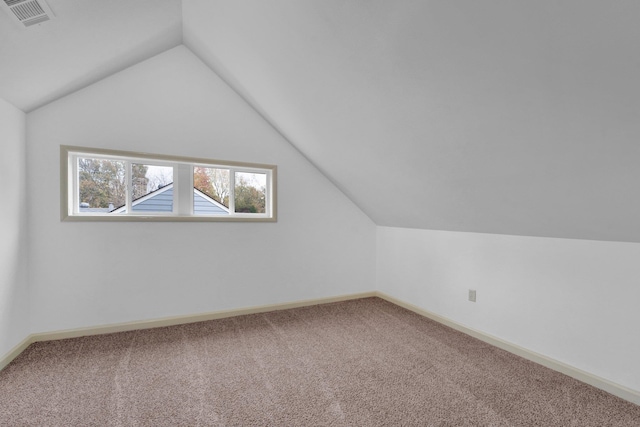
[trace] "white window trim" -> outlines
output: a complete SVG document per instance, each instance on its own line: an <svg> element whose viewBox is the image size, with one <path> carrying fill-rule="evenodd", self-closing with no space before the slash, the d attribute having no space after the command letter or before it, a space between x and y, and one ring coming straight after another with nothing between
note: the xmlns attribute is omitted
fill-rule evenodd
<svg viewBox="0 0 640 427"><path fill-rule="evenodd" d="M151 221L206 222L277 222L277 166L273 165L228 161L180 156L175 156L73 146L60 145L60 169L61 221ZM142 213L130 211L125 214L112 215L103 213L80 212L78 196L78 178L77 157L92 157L128 161L127 182L130 182L131 170L131 162L174 167L173 193L174 200L172 213ZM195 166L229 169L230 173L229 215L194 215L193 210L194 199L193 192L193 171ZM235 172L263 173L267 176L265 213L236 213L234 207L233 193L235 186ZM131 191L128 188L126 206L132 206Z"/></svg>

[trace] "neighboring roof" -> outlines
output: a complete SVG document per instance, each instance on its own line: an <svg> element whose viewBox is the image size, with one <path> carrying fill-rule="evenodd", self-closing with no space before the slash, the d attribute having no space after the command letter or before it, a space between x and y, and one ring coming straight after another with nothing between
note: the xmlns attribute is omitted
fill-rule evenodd
<svg viewBox="0 0 640 427"><path fill-rule="evenodd" d="M170 183L134 200L132 204L132 211L137 212L151 212L156 213L173 211L173 183ZM230 209L194 187L194 214L199 215L228 215ZM122 205L112 209L106 208L80 208L80 212L112 213L116 214L125 212L126 206Z"/></svg>
<svg viewBox="0 0 640 427"><path fill-rule="evenodd" d="M150 192L143 196L137 198L132 201L133 210L144 210L159 212L171 212L173 200L172 196L173 182ZM121 205L114 208L112 213L123 213L126 209L126 205ZM155 210L151 207L155 204L152 203L148 206L143 206L149 199L158 201L158 206ZM165 193L171 189L170 198ZM139 204L143 204L139 209L137 208Z"/></svg>

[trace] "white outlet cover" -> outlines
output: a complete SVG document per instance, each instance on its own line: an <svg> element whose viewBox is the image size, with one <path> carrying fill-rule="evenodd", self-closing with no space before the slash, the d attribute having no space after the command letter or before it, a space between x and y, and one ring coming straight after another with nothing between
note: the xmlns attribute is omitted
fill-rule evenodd
<svg viewBox="0 0 640 427"><path fill-rule="evenodd" d="M469 290L468 293L468 297L469 301L476 302L476 290Z"/></svg>

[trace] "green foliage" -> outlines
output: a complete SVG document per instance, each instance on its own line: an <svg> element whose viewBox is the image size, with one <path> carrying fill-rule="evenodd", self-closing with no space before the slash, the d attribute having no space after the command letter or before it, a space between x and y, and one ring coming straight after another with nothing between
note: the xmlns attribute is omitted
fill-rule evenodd
<svg viewBox="0 0 640 427"><path fill-rule="evenodd" d="M125 162L113 160L106 160L87 158L80 158L78 166L79 178L79 198L80 202L86 202L93 208L108 208L110 203L115 207L122 206L126 203L126 183ZM147 170L146 165L132 165L132 169L134 185L134 200L137 193L144 191L146 195L146 190L147 178L145 177Z"/></svg>
<svg viewBox="0 0 640 427"><path fill-rule="evenodd" d="M235 212L244 213L265 213L266 199L264 187L258 188L252 185L242 178L241 178L236 181L235 190Z"/></svg>
<svg viewBox="0 0 640 427"><path fill-rule="evenodd" d="M229 207L229 170L223 169L199 167L194 167L194 187L225 206Z"/></svg>
<svg viewBox="0 0 640 427"><path fill-rule="evenodd" d="M195 188L211 197L213 196L214 192L209 176L207 173L207 168L199 167L194 167L194 186Z"/></svg>

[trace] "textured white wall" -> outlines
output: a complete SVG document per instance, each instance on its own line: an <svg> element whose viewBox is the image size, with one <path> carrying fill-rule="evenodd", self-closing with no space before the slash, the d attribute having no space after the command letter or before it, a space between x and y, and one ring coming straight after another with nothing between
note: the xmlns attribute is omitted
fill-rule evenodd
<svg viewBox="0 0 640 427"><path fill-rule="evenodd" d="M637 366L640 355L640 342L637 331L640 320L638 305L640 298L640 244L630 243L544 238L379 227L377 234L377 289L437 314L638 391L640 391L640 371ZM467 300L468 289L477 289L477 303Z"/></svg>
<svg viewBox="0 0 640 427"><path fill-rule="evenodd" d="M375 225L287 142L184 46L180 46L28 114L28 157L31 176L28 193L30 234L32 331L39 332L73 328L339 295L371 290L375 277ZM91 223L61 222L59 216L59 144L65 144L273 164L278 166L278 222L265 224L211 223Z"/></svg>
<svg viewBox="0 0 640 427"><path fill-rule="evenodd" d="M29 334L28 287L26 265L26 246L27 242L26 225L26 203L25 190L26 186L25 121L25 114L0 98L0 144L2 152L0 156L0 200L2 204L0 211L0 358Z"/></svg>

